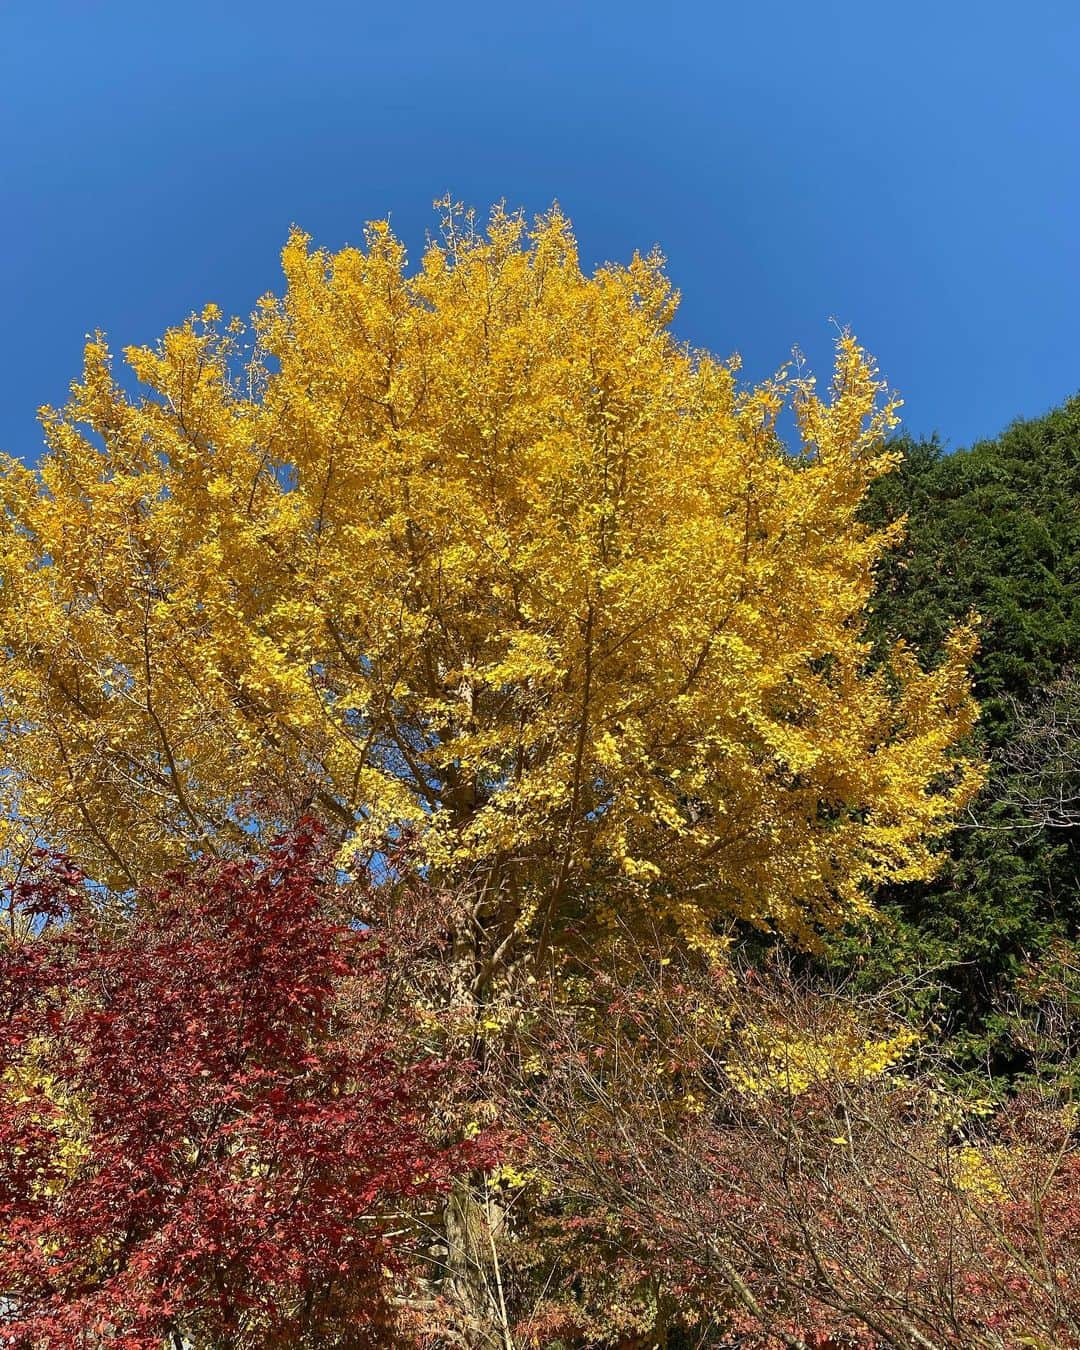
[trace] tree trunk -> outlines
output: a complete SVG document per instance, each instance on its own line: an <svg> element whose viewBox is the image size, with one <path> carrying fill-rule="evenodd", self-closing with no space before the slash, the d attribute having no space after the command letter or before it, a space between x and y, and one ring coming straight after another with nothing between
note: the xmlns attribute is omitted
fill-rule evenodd
<svg viewBox="0 0 1080 1350"><path fill-rule="evenodd" d="M461 1315L461 1331L470 1350L513 1350L494 1237L502 1220L496 1204L487 1198L479 1198L467 1181L456 1184L447 1200L444 1218L447 1249L444 1294Z"/></svg>

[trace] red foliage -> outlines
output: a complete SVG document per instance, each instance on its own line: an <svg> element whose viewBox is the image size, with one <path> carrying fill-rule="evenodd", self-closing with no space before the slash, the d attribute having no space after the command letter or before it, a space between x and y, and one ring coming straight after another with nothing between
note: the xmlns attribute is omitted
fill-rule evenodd
<svg viewBox="0 0 1080 1350"><path fill-rule="evenodd" d="M0 1016L6 1029L0 1051L0 1248L0 1342L15 1346L76 1346L90 1340L138 1350L187 1333L220 1344L297 1344L302 1336L337 1345L386 1343L383 1275L396 1266L410 1207L445 1190L457 1173L483 1159L481 1146L446 1148L433 1143L427 1104L452 1092L447 1063L397 1053L374 1016L384 957L373 938L329 917L314 828L304 827L258 861L201 866L172 877L125 918L101 905L69 867L48 859L13 899L45 931L0 949Z"/></svg>

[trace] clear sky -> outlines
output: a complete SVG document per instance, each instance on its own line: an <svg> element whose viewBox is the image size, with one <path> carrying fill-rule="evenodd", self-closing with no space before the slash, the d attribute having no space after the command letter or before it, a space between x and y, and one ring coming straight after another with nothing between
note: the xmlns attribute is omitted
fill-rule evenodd
<svg viewBox="0 0 1080 1350"><path fill-rule="evenodd" d="M359 240L364 220L388 215L416 255L434 219L430 203L445 191L484 210L496 198L537 211L557 198L574 221L587 262L621 259L658 241L684 297L676 331L696 345L742 354L748 376L770 374L797 343L826 375L834 320L851 325L904 397L907 427L962 446L1080 390L1080 1L895 0L704 3L388 4L230 0L132 4L125 0L0 0L2 378L0 447L33 460L40 449L35 407L63 400L87 331L103 327L116 347L149 340L208 300L245 315L259 294L279 286L277 253L293 221L330 247Z"/></svg>

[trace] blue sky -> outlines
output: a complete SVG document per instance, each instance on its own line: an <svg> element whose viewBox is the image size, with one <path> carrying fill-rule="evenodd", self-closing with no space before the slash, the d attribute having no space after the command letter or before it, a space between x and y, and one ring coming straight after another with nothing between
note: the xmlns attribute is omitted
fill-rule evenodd
<svg viewBox="0 0 1080 1350"><path fill-rule="evenodd" d="M241 314L279 281L277 254L293 221L330 247L359 240L364 220L387 215L416 254L434 220L430 202L445 191L482 209L501 197L535 211L558 199L574 221L587 262L621 259L658 241L685 299L675 328L693 344L742 355L748 377L771 373L797 343L825 375L835 320L852 326L905 399L905 422L914 433L938 432L954 448L995 432L1018 415L1035 416L1080 388L1080 3L906 0L902 3L776 3L383 5L189 0L185 5L0 0L1 278L6 313L1 336L0 447L32 461L40 450L36 405L63 400L87 331L103 327L116 347L149 340L208 300Z"/></svg>

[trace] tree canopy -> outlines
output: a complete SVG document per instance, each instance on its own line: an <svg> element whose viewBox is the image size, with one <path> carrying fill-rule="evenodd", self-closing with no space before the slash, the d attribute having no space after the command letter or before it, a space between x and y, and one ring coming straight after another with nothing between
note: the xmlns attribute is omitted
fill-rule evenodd
<svg viewBox="0 0 1080 1350"><path fill-rule="evenodd" d="M260 300L249 339L212 306L150 347L126 352L137 392L117 381L103 337L93 339L67 407L43 412L49 448L37 472L4 463L1 609L6 811L112 886L131 887L189 853L241 850L304 808L318 812L352 848L414 832L430 866L481 877L498 940L552 933L569 910L661 905L689 937L704 941L714 917L734 915L796 935L859 910L870 887L931 871L934 843L978 775L953 748L975 718L965 673L973 638L960 627L945 637L946 657L927 673L903 646L872 662L863 623L874 567L896 534L866 526L859 512L869 486L898 462L883 444L895 407L854 338L840 338L831 395L789 371L755 388L739 387L735 364L686 350L669 331L677 299L656 255L583 274L569 223L556 211L534 224L496 210L486 232L452 209L415 272L386 223L369 226L364 247L326 253L295 232L284 249L285 295ZM784 402L794 404L801 446L789 453L775 431Z"/></svg>

